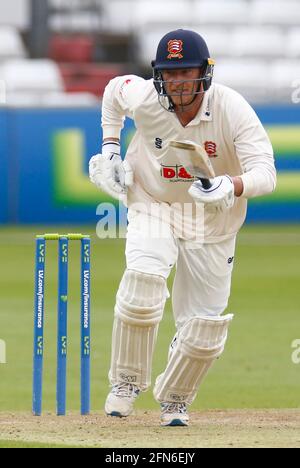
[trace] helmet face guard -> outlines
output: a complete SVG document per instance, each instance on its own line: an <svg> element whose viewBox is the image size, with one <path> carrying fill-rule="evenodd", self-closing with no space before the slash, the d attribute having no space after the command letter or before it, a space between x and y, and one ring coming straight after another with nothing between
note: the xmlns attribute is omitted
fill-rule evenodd
<svg viewBox="0 0 300 468"><path fill-rule="evenodd" d="M181 103L182 104L176 105L176 112L185 112L193 103L198 95L203 95L210 87L212 82L214 66L213 60L209 59L207 62L206 66L199 66L199 71L201 71L201 77L196 79L178 80L166 81L163 77L163 70L154 68L153 71L153 80L155 88L158 94L158 98L159 102L164 109L170 112L175 112L175 106L172 97L180 97ZM190 93L181 91L174 93L167 92L167 85L172 83L182 85L183 89L185 83L193 83L193 87ZM188 104L184 104L183 98L190 95L193 99Z"/></svg>
<svg viewBox="0 0 300 468"><path fill-rule="evenodd" d="M205 41L198 33L188 30L179 29L168 33L162 38L158 46L156 58L152 63L154 85L157 92L159 101L163 108L171 112L182 112L187 110L199 95L204 94L210 87L212 82L214 67L214 62L210 57L209 51ZM199 77L195 79L188 79L177 81L183 89L185 83L193 83L193 87L189 94L185 92L176 92L176 94L168 92L169 88L168 84L173 84L177 82L173 80L166 81L163 77L164 71L177 69L199 69ZM176 104L176 110L173 100L174 96L181 96L181 105ZM183 98L190 95L192 99L188 104L184 104Z"/></svg>

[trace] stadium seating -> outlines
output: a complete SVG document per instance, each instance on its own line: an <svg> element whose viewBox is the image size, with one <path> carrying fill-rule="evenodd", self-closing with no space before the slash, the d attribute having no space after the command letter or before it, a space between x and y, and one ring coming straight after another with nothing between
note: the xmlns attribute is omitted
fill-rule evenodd
<svg viewBox="0 0 300 468"><path fill-rule="evenodd" d="M286 47L286 53L287 57L291 58L295 58L300 57L300 29L298 28L294 28L289 31L289 32L287 36ZM299 22L300 24L300 20L299 18Z"/></svg>
<svg viewBox="0 0 300 468"><path fill-rule="evenodd" d="M242 60L225 59L223 60L217 61L215 69L215 81L233 88L242 94L248 99L253 102L265 102L271 99L269 91L270 83L270 72L266 61L260 62L254 59Z"/></svg>
<svg viewBox="0 0 300 468"><path fill-rule="evenodd" d="M291 96L293 92L293 85L296 80L298 81L298 86L300 86L300 64L298 60L293 60L281 59L273 62L270 68L269 74L270 78L270 86L274 91L276 99L280 101L283 100L287 102L291 102Z"/></svg>
<svg viewBox="0 0 300 468"><path fill-rule="evenodd" d="M25 30L29 27L30 21L30 0L7 0L9 1L2 0L0 3L0 27L9 25L21 31Z"/></svg>
<svg viewBox="0 0 300 468"><path fill-rule="evenodd" d="M11 60L5 63L0 66L0 79L6 81L7 91L43 93L48 92L63 92L64 88L63 81L58 68L55 63L49 60L44 59L42 60Z"/></svg>
<svg viewBox="0 0 300 468"><path fill-rule="evenodd" d="M165 26L151 24L146 26L138 30L135 41L135 45L134 49L138 62L143 66L150 69L151 62L155 57L157 47L160 40L164 34L166 30Z"/></svg>
<svg viewBox="0 0 300 468"><path fill-rule="evenodd" d="M55 63L49 60L10 60L0 66L0 79L6 84L6 104L13 106L29 107L33 106L60 107L78 107L95 105L99 105L99 100L91 93L84 92L72 93L69 94L65 92L64 82L58 67Z"/></svg>
<svg viewBox="0 0 300 468"><path fill-rule="evenodd" d="M145 24L152 23L161 24L168 23L177 29L183 25L189 23L192 17L191 5L190 1L175 0L169 1L171 0L154 0L150 1L146 0L140 0L136 5L132 16L134 24L138 27L142 26Z"/></svg>
<svg viewBox="0 0 300 468"><path fill-rule="evenodd" d="M60 13L54 14L50 17L49 22L49 27L51 31L63 33L64 32L78 32L85 33L98 32L103 27L102 22L100 17L94 15L87 12L72 12L70 13Z"/></svg>
<svg viewBox="0 0 300 468"><path fill-rule="evenodd" d="M92 62L93 58L94 41L90 36L78 35L55 35L51 37L49 47L49 58L57 62L61 62L82 63Z"/></svg>
<svg viewBox="0 0 300 468"><path fill-rule="evenodd" d="M49 26L51 31L63 33L68 32L80 32L85 33L97 32L103 27L102 18L102 0L48 0L50 12L49 19Z"/></svg>
<svg viewBox="0 0 300 468"><path fill-rule="evenodd" d="M300 2L297 0L253 0L250 5L252 12L252 22L255 24L267 24L287 26L298 25L299 27L300 17Z"/></svg>
<svg viewBox="0 0 300 468"><path fill-rule="evenodd" d="M134 28L136 26L134 20L134 14L136 6L136 2L133 0L112 0L108 2L104 2L103 7L104 9L103 14L104 22L103 26L104 30L119 34L122 33L130 33Z"/></svg>
<svg viewBox="0 0 300 468"><path fill-rule="evenodd" d="M38 108L42 107L49 108L70 108L97 107L100 103L99 99L89 93L56 93L52 92L43 94L32 92L6 92L5 105L10 107L27 108Z"/></svg>
<svg viewBox="0 0 300 468"><path fill-rule="evenodd" d="M59 68L64 81L65 90L68 92L88 92L93 94L98 97L102 96L106 85L111 79L118 75L124 74L123 66L113 65L80 64L82 65L74 64L60 64Z"/></svg>
<svg viewBox="0 0 300 468"><path fill-rule="evenodd" d="M249 2L245 0L236 1L238 0L202 0L191 3L191 19L195 24L198 23L205 25L239 25L248 24L250 19L249 16Z"/></svg>
<svg viewBox="0 0 300 468"><path fill-rule="evenodd" d="M22 58L26 57L25 47L24 46L18 30L12 26L0 26L0 62L9 59L18 58Z"/></svg>
<svg viewBox="0 0 300 468"><path fill-rule="evenodd" d="M262 57L271 58L284 56L285 52L285 36L282 30L275 27L239 27L234 29L233 33L231 37L232 43L232 55L242 57Z"/></svg>
<svg viewBox="0 0 300 468"><path fill-rule="evenodd" d="M46 107L53 107L57 108L59 107L63 108L67 107L70 108L98 106L100 105L100 100L92 94L87 92L83 92L77 93L47 93L42 97L41 104Z"/></svg>
<svg viewBox="0 0 300 468"><path fill-rule="evenodd" d="M233 29L229 27L217 27L215 26L211 27L203 26L192 28L201 35L205 40L209 46L210 54L213 58L222 57L229 57L233 55L234 44L233 37Z"/></svg>
<svg viewBox="0 0 300 468"><path fill-rule="evenodd" d="M70 93L90 92L97 98L101 96L108 81L116 75L134 71L147 77L151 76L151 61L154 57L159 40L168 31L179 28L188 28L199 32L207 41L212 57L216 59L216 78L241 92L249 99L267 101L274 100L285 101L290 99L291 83L300 76L298 62L300 55L300 0L49 0L50 11L49 23L52 34L49 49L49 58L60 64L58 69L51 61L41 69L37 61L32 61L32 68L25 60L16 70L22 70L23 78L12 79L10 85L17 94L22 86L28 94L35 93L41 95L46 93L61 93L65 89ZM28 37L22 28L28 23L29 0L11 0L7 3L7 10L0 6L0 75L8 74L11 66L15 74L16 59L24 59L27 55L20 33L14 26L1 26L3 22L11 25L18 24L26 41ZM17 12L18 20L14 22L12 13L18 3L20 7ZM50 98L55 102L55 95ZM20 11L23 15L20 21Z"/></svg>

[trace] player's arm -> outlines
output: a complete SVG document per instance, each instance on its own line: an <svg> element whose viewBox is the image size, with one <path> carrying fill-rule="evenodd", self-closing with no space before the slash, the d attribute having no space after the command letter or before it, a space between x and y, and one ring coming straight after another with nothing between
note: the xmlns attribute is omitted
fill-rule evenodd
<svg viewBox="0 0 300 468"><path fill-rule="evenodd" d="M234 115L232 130L232 137L234 142L236 153L240 161L243 172L239 178L242 183L242 189L241 196L245 198L251 198L268 194L273 192L276 187L276 172L273 149L269 138L259 119L251 107L241 96L237 95L233 105L235 108L232 112L232 116ZM235 189L239 189L237 180Z"/></svg>
<svg viewBox="0 0 300 468"><path fill-rule="evenodd" d="M101 190L106 191L110 196L121 199L126 194L127 190L133 183L133 172L127 161L122 162L120 147L120 137L124 122L126 116L133 118L133 109L137 105L139 94L139 85L144 79L131 75L121 77L118 77L110 81L104 92L102 107L102 124L103 134L102 153L95 156L91 159L89 167L90 177L91 181Z"/></svg>
<svg viewBox="0 0 300 468"><path fill-rule="evenodd" d="M235 150L237 157L239 158L243 173L232 178L226 175L215 178L213 188L209 190L205 190L198 182L194 183L189 191L192 197L197 201L205 204L209 207L215 207L221 211L232 207L234 202L234 197L238 197L251 198L271 193L276 188L276 171L274 161L274 156L271 143L260 121L254 111L241 95L232 91L226 97L226 101L224 104L224 112L227 123L229 133L228 137L234 142Z"/></svg>
<svg viewBox="0 0 300 468"><path fill-rule="evenodd" d="M244 186L243 181L241 177L232 177L232 181L234 186L234 194L236 197L240 197L243 193L244 189Z"/></svg>

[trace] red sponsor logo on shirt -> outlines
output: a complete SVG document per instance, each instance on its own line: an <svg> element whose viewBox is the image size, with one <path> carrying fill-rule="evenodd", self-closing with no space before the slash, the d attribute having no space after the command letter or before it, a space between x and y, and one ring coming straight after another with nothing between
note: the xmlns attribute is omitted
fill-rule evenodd
<svg viewBox="0 0 300 468"><path fill-rule="evenodd" d="M206 141L204 144L205 151L206 151L209 157L217 157L217 144L212 141Z"/></svg>
<svg viewBox="0 0 300 468"><path fill-rule="evenodd" d="M162 178L172 181L193 181L195 178L190 174L187 171L184 167L179 165L174 165L176 166L162 166L161 171Z"/></svg>

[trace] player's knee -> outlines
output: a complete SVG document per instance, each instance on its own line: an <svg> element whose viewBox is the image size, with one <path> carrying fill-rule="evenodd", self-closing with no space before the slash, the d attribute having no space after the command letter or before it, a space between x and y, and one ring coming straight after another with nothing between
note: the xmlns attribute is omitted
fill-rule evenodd
<svg viewBox="0 0 300 468"><path fill-rule="evenodd" d="M160 322L163 312L168 293L166 281L163 277L155 275L147 274L132 270L126 270L122 279L117 295L117 299L115 311L115 315L125 322L133 325L142 326L152 326Z"/></svg>
<svg viewBox="0 0 300 468"><path fill-rule="evenodd" d="M223 353L227 338L228 330L230 322L231 322L234 315L230 314L222 317L196 317L189 320L182 328L179 333L176 345L181 353L195 359L214 359L218 357Z"/></svg>

